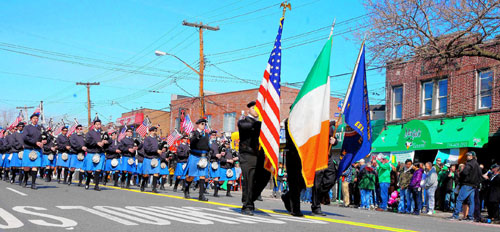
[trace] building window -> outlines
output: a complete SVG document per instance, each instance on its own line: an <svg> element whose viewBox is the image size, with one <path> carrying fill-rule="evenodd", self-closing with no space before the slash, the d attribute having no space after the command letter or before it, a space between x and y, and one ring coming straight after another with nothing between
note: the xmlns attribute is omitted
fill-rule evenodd
<svg viewBox="0 0 500 232"><path fill-rule="evenodd" d="M438 86L437 90L438 90L437 96L438 100L437 101L437 108L438 114L446 114L447 112L447 102L448 90L447 92L448 86L448 79L438 80Z"/></svg>
<svg viewBox="0 0 500 232"><path fill-rule="evenodd" d="M209 127L212 127L212 123L211 125L212 119L212 115L205 115L206 121L207 119L207 124L211 126Z"/></svg>
<svg viewBox="0 0 500 232"><path fill-rule="evenodd" d="M433 109L432 111L433 101L433 87L434 83L431 81L429 82L424 82L422 85L422 98L423 102L422 107L422 114L425 115L432 115Z"/></svg>
<svg viewBox="0 0 500 232"><path fill-rule="evenodd" d="M424 82L422 84L422 107L421 111L422 115L427 116L433 115L446 114L447 113L448 79L440 79L439 80L435 80Z"/></svg>
<svg viewBox="0 0 500 232"><path fill-rule="evenodd" d="M223 124L224 132L234 132L235 130L236 117L236 113L234 112L230 113L225 113L224 116Z"/></svg>
<svg viewBox="0 0 500 232"><path fill-rule="evenodd" d="M181 118L177 117L175 119L175 128L178 130L180 130L180 119Z"/></svg>
<svg viewBox="0 0 500 232"><path fill-rule="evenodd" d="M403 87L401 86L397 87L394 87L393 90L393 112L392 117L394 120L398 119L402 119L402 115L403 91Z"/></svg>
<svg viewBox="0 0 500 232"><path fill-rule="evenodd" d="M484 71L480 71L478 77L479 75L479 83L478 85L479 91L478 103L479 109L490 109L492 106L492 91L493 75L493 71L491 70L486 70Z"/></svg>

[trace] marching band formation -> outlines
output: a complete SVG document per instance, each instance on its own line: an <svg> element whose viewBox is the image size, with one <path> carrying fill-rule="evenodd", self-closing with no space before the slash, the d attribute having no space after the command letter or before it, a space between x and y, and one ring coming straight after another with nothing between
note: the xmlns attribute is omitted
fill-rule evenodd
<svg viewBox="0 0 500 232"><path fill-rule="evenodd" d="M221 184L227 181L227 191L226 196L231 197L231 187L236 179L236 172L235 168L238 164L239 156L237 152L231 148L230 142L218 139L215 131L205 131L206 119L201 119L196 122L196 128L189 136L183 135L174 149L170 149L166 141L162 141L157 134L158 128L153 126L148 129L149 133L143 138L133 138L133 130L129 128L125 132L125 137L118 142L117 131L104 131L98 118L94 119L92 128L85 134L81 125L77 125L74 133L68 136L68 128L64 127L56 138L50 128L46 129L38 124L39 114L35 113L30 117L29 125L19 121L17 126L4 131L0 139L0 173L3 180L12 184L18 183L22 186L37 189L36 181L38 176L49 183L54 175L57 182L61 184L84 186L88 190L92 180L94 184L94 190L100 191L100 182L106 185L109 179L114 182L114 186L128 189L131 185L136 185L144 192L149 183L154 193L158 193L158 184L160 190L165 190L165 185L168 177L173 177L171 183L175 181L173 191L176 192L180 183L186 198L190 198L189 190L193 182L197 182L200 201L207 201L206 195L206 183L211 180L214 185L214 197L218 197L218 191ZM73 181L73 176L78 177L78 182Z"/></svg>

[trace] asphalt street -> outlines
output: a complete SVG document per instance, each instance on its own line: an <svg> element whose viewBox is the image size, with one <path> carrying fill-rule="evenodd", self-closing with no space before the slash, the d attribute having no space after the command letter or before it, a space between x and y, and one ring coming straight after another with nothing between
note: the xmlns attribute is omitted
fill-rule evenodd
<svg viewBox="0 0 500 232"><path fill-rule="evenodd" d="M255 216L245 216L240 213L240 193L233 193L233 198L225 197L216 198L209 196L210 202L200 202L194 199L184 199L182 193L172 191L170 187L157 194L149 192L141 192L135 187L129 190L104 185L102 191L86 190L82 187L62 185L55 182L48 183L38 180L38 191L16 185L0 181L0 230L13 231L64 231L68 230L81 231L130 231L134 230L153 231L159 230L170 231L395 231L399 232L408 231L500 231L500 226L496 225L454 221L449 221L438 217L403 215L385 212L368 211L350 208L323 206L323 211L329 215L325 217L310 217L310 205L303 204L302 208L306 216L302 218L288 216L280 200L264 197L264 201L257 202L256 206L259 210ZM197 192L191 192L192 197L197 196Z"/></svg>

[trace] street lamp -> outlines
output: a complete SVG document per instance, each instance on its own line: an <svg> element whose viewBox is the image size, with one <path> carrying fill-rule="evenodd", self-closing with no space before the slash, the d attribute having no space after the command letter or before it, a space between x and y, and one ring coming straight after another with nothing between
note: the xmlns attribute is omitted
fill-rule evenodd
<svg viewBox="0 0 500 232"><path fill-rule="evenodd" d="M200 71L199 71L195 69L187 63L175 55L162 51L156 50L155 53L156 56L167 56L165 55L171 56L182 62L185 65L199 75L200 83L199 93L200 99L200 104L201 106L200 113L202 119L204 116L204 111L205 107L204 100L203 81L203 67L204 66L200 65Z"/></svg>

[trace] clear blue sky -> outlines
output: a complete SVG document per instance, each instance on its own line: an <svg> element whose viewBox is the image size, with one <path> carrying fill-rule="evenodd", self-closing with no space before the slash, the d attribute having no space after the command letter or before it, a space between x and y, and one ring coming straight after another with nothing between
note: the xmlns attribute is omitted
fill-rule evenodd
<svg viewBox="0 0 500 232"><path fill-rule="evenodd" d="M199 57L199 43L197 29L181 25L183 20L208 23L212 26L221 26L219 31L204 33L205 51L207 61L205 91L224 92L258 87L265 67L277 32L281 10L277 5L280 1L263 0L231 1L204 1L200 0L184 1L141 1L137 0L91 1L34 1L0 1L0 80L3 86L0 98L0 110L16 112L15 106L37 106L40 100L44 101L45 115L59 121L64 116L68 119L76 118L85 125L87 117L86 100L86 89L82 86L76 86L75 81L88 82L99 81L102 85L90 88L93 103L92 118L96 111L104 122L115 121L122 113L135 108L167 109L171 94L198 95L198 76L172 57L158 57L153 54L155 50L163 50L174 54L196 67ZM352 72L360 44L354 37L355 32L362 32L365 19L346 21L366 14L361 1L303 0L292 2L292 11L287 12L283 31L282 82L292 83L303 81L327 38L334 18L340 23L335 28L334 33L343 33L334 37L330 75ZM384 103L384 72L373 71L368 73L369 91L381 95L370 94L371 104ZM331 79L333 96L342 96L346 90L350 74ZM248 79L251 83L241 82L236 78ZM148 89L158 91L151 94Z"/></svg>

